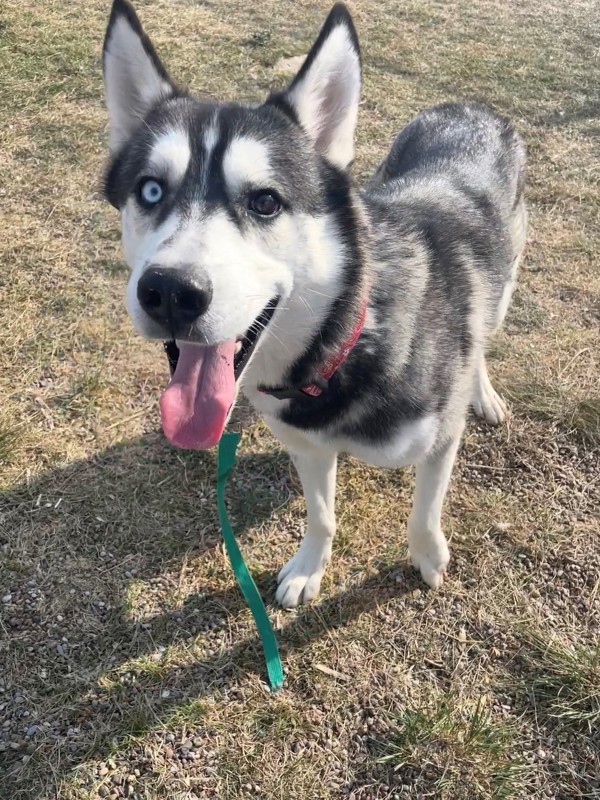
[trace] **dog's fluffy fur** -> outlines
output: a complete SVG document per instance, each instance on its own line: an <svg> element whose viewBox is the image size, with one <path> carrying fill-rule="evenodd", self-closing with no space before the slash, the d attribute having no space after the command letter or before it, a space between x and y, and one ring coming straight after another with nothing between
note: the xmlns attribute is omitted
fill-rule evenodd
<svg viewBox="0 0 600 800"><path fill-rule="evenodd" d="M407 524L411 559L431 588L441 585L450 556L440 522L442 505L469 407L493 425L502 422L507 409L489 381L485 358L486 342L502 322L509 304L525 239L524 148L510 124L478 104L446 104L423 112L400 133L387 156L363 190L356 189L349 174L360 91L360 57L356 31L345 7L335 6L297 76L287 90L254 107L197 100L174 85L127 1L115 0L106 36L104 70L110 122L110 158L105 195L121 211L124 255L131 269L127 303L135 326L146 338L169 339L174 330L149 316L139 302L138 283L149 267L184 269L210 288L210 304L192 325L174 331L178 343L209 347L244 335L275 296L279 303L239 380L240 387L290 453L302 481L307 505L307 530L299 550L280 573L277 600L287 608L317 597L335 533L334 504L337 454L344 452L381 467L416 465L415 499ZM260 391L258 387L301 387L313 382L323 364L343 346L356 324L364 297L368 297L366 320L357 344L318 398L300 394L285 400ZM248 211L248 197L263 189L276 193L282 210L267 220ZM166 190L157 208L143 208L135 191L141 176L158 177Z"/></svg>

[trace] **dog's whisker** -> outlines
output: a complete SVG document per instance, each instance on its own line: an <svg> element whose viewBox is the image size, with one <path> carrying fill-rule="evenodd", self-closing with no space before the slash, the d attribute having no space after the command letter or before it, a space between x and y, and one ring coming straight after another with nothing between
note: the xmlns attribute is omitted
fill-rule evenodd
<svg viewBox="0 0 600 800"><path fill-rule="evenodd" d="M260 327L264 332L268 328L271 333L276 340L283 348L289 354L289 348L274 332L277 327L275 324L271 323L269 326L259 322L256 327Z"/></svg>
<svg viewBox="0 0 600 800"><path fill-rule="evenodd" d="M306 307L310 314L314 313L312 308L308 302L304 297L305 296L301 295L298 297L305 307Z"/></svg>

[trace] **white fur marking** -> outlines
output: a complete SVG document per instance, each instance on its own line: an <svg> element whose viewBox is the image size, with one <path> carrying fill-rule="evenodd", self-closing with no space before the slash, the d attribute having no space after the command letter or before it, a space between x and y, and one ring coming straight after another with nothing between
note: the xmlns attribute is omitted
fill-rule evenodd
<svg viewBox="0 0 600 800"><path fill-rule="evenodd" d="M206 158L209 159L217 143L219 134L216 117L211 122L210 126L206 130L203 137L203 145L205 150Z"/></svg>
<svg viewBox="0 0 600 800"><path fill-rule="evenodd" d="M202 179L202 184L206 186L208 179L212 154L216 146L218 140L219 132L217 121L217 116L218 112L214 112L216 113L207 129L205 130L203 138L204 156L204 165Z"/></svg>
<svg viewBox="0 0 600 800"><path fill-rule="evenodd" d="M239 137L233 139L226 152L223 161L223 170L225 181L231 194L235 195L246 187L261 188L268 188L273 178L269 157L268 147L263 143L249 137Z"/></svg>
<svg viewBox="0 0 600 800"><path fill-rule="evenodd" d="M173 182L181 181L188 167L191 156L190 142L187 133L182 130L172 130L157 138L150 155L151 168L156 169L158 177L167 172L169 180Z"/></svg>

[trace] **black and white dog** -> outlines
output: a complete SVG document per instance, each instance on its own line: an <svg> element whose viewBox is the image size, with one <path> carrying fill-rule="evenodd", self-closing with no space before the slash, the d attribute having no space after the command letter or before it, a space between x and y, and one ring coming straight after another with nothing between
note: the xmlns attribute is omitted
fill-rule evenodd
<svg viewBox="0 0 600 800"><path fill-rule="evenodd" d="M387 157L361 192L350 177L361 80L359 44L346 7L336 4L296 77L287 89L257 107L195 99L172 82L128 1L115 0L106 35L103 62L110 123L110 163L106 178L106 197L121 213L124 256L131 270L126 303L135 326L146 339L171 340L180 357L160 404L165 435L181 448L209 448L219 441L240 387L290 453L302 481L307 507L307 531L298 552L280 572L277 599L286 608L316 598L332 550L337 454L346 452L374 465L391 468L416 465L415 503L407 522L411 558L429 587L441 585L450 556L441 525L441 510L469 406L489 423L501 423L507 410L489 381L485 358L486 341L502 322L508 308L525 239L524 148L510 124L477 104L448 104L423 112L400 133Z"/></svg>

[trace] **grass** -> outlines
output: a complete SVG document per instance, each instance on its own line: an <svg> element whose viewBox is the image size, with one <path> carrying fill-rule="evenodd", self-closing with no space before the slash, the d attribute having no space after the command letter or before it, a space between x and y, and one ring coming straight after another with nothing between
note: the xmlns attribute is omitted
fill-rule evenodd
<svg viewBox="0 0 600 800"><path fill-rule="evenodd" d="M20 426L12 424L7 420L3 420L0 424L0 465L4 466L8 466L18 458L18 450L22 440L23 433Z"/></svg>
<svg viewBox="0 0 600 800"><path fill-rule="evenodd" d="M491 375L510 401L513 415L498 431L470 423L454 475L444 519L454 555L444 590L428 592L408 564L404 528L412 492L412 474L378 471L345 458L340 465L335 555L319 603L288 615L270 605L286 669L286 687L274 698L265 691L262 658L252 619L234 583L220 541L215 508L215 454L181 453L167 447L159 430L156 399L167 378L163 353L134 336L122 302L126 277L120 258L118 219L98 196L107 138L99 55L110 3L5 1L0 10L0 158L2 162L0 247L3 342L0 357L0 601L0 652L0 798L86 800L103 796L179 800L295 797L314 800L434 797L593 798L600 793L597 642L600 635L600 441L598 392L600 340L600 169L597 157L600 44L593 1L500 4L491 0L356 3L353 9L363 46L364 85L355 174L368 175L401 125L426 105L454 98L483 98L514 120L529 148L530 237L513 308L492 350ZM256 101L285 78L276 63L306 52L328 7L327 2L137 0L138 11L176 78L212 95ZM241 409L245 417L239 461L228 491L232 522L263 595L272 601L275 573L299 544L305 509L287 459L261 423Z"/></svg>
<svg viewBox="0 0 600 800"><path fill-rule="evenodd" d="M590 396L578 399L575 391L565 391L558 382L547 385L531 380L521 387L510 387L505 392L516 410L547 422L556 422L560 428L577 439L594 447L600 443L600 396Z"/></svg>
<svg viewBox="0 0 600 800"><path fill-rule="evenodd" d="M561 730L575 729L597 740L600 733L600 646L570 646L555 638L549 642L539 631L527 631L524 635L524 645L522 653L525 669L522 684L539 713L546 715Z"/></svg>
<svg viewBox="0 0 600 800"><path fill-rule="evenodd" d="M411 709L405 711L395 720L378 761L392 768L394 774L415 782L420 788L436 797L457 799L462 798L511 798L523 788L523 765L513 759L515 733L507 723L494 723L480 698L474 708L465 714L463 703L437 697L435 706L426 711ZM460 713L455 712L457 706L462 709Z"/></svg>

